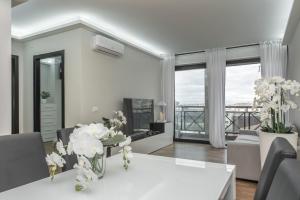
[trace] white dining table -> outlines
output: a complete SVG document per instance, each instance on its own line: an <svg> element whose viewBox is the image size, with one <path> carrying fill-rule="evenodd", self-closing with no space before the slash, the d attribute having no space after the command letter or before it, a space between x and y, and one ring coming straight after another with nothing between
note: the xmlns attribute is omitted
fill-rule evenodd
<svg viewBox="0 0 300 200"><path fill-rule="evenodd" d="M231 165L207 162L175 158L165 157L134 153L134 156L127 171L122 167L122 158L120 154L111 157L107 159L107 166L105 174L103 178L91 184L87 190L78 193L74 189L76 170L72 170L56 175L53 181L47 178L31 183L0 193L0 200L206 200L229 199L236 199L235 166Z"/></svg>

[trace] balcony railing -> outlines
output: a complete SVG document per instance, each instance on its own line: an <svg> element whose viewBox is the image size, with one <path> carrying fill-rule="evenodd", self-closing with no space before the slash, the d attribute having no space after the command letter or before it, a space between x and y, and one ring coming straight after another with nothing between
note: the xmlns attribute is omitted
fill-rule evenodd
<svg viewBox="0 0 300 200"><path fill-rule="evenodd" d="M240 129L251 130L257 130L260 126L261 122L259 116L259 110L253 110L251 106L226 106L225 111L225 131L226 135L233 134L238 134ZM205 115L206 110L204 106L176 106L175 123L175 128L177 132L186 133L202 134L206 134L207 118Z"/></svg>

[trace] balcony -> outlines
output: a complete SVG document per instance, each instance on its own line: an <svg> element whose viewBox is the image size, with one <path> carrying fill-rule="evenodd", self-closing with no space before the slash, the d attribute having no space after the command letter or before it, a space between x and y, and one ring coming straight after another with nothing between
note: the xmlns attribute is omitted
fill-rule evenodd
<svg viewBox="0 0 300 200"><path fill-rule="evenodd" d="M180 139L191 139L208 140L208 135L207 131L208 127L208 117L206 117L206 110L204 106L176 106L175 119L175 129L176 137ZM251 106L226 106L225 111L225 133L226 139L230 140L235 138L239 132L240 129L251 130L255 130L259 129L261 122L258 115L259 113L259 109L254 111Z"/></svg>

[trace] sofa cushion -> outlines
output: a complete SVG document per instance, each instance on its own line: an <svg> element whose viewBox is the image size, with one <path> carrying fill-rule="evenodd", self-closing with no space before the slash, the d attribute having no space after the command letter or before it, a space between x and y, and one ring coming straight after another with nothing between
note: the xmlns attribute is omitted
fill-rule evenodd
<svg viewBox="0 0 300 200"><path fill-rule="evenodd" d="M257 136L259 132L257 130L243 129L239 129L239 135L250 135Z"/></svg>
<svg viewBox="0 0 300 200"><path fill-rule="evenodd" d="M248 143L259 144L259 138L258 136L250 135L239 135L234 142L244 143Z"/></svg>

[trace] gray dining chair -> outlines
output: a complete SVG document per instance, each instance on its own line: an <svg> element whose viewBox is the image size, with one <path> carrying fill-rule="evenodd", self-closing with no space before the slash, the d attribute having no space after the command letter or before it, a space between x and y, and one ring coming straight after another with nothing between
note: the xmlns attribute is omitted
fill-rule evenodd
<svg viewBox="0 0 300 200"><path fill-rule="evenodd" d="M274 177L277 170L282 161L287 158L296 159L297 155L295 150L286 139L278 137L272 143L262 170L256 190L254 198L254 200L265 200L267 196Z"/></svg>
<svg viewBox="0 0 300 200"><path fill-rule="evenodd" d="M64 145L67 145L69 141L69 136L73 133L74 129L75 128L63 128L65 129L57 130L57 137L62 141ZM65 159L66 163L62 169L62 171L67 171L73 169L74 164L77 163L77 159L76 155L72 154L73 155L67 155L62 157Z"/></svg>
<svg viewBox="0 0 300 200"><path fill-rule="evenodd" d="M267 196L267 200L300 200L300 162L299 160L291 159L286 159L281 162L281 163L279 167L276 172L275 176L271 185L270 190Z"/></svg>
<svg viewBox="0 0 300 200"><path fill-rule="evenodd" d="M0 136L0 192L2 192L19 186L39 180L48 177L49 175L48 167L45 158L45 151L42 142L41 135L38 133L24 133L24 134Z"/></svg>

